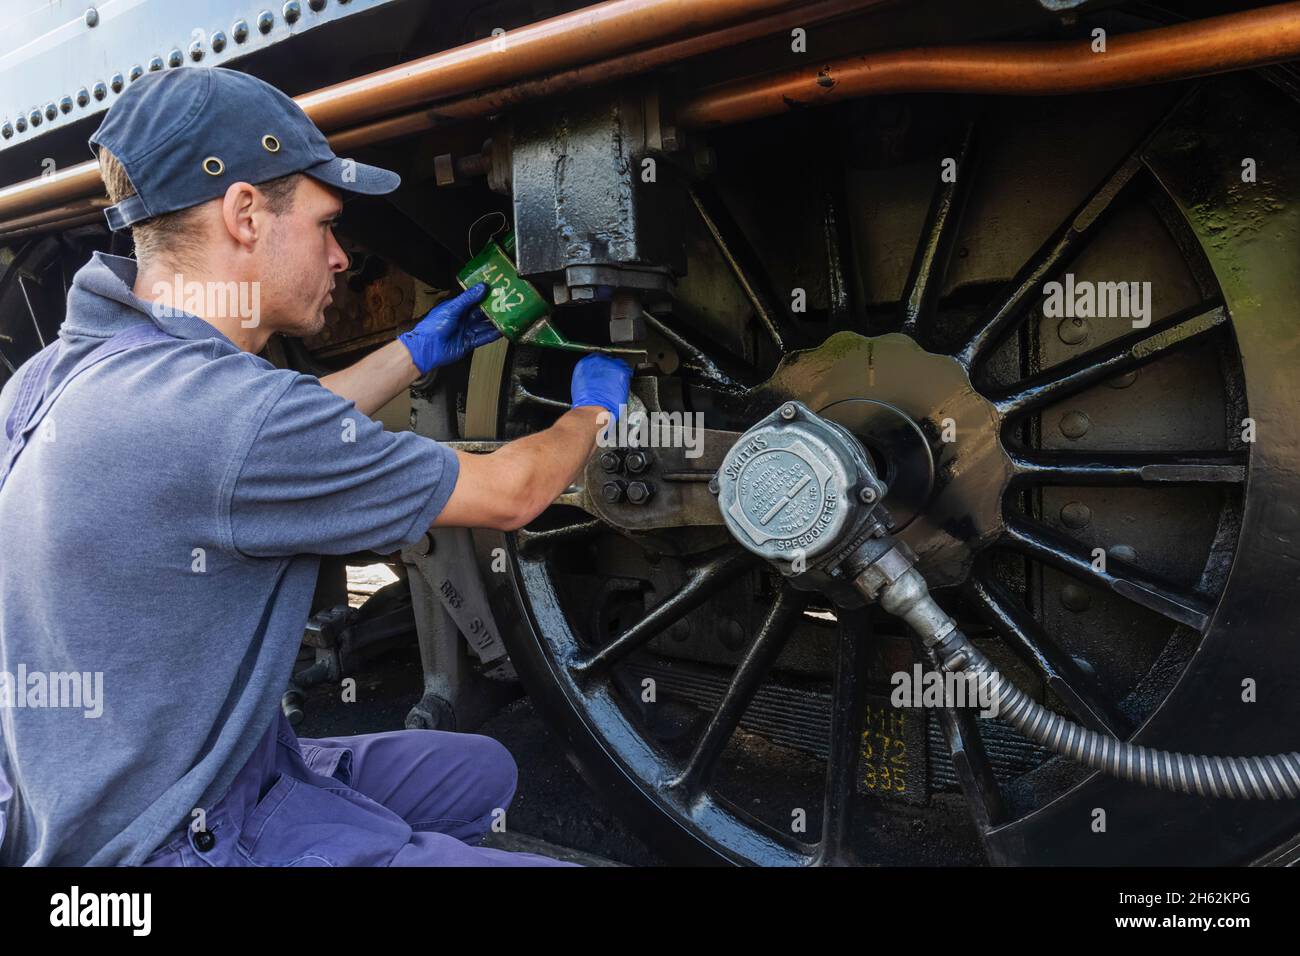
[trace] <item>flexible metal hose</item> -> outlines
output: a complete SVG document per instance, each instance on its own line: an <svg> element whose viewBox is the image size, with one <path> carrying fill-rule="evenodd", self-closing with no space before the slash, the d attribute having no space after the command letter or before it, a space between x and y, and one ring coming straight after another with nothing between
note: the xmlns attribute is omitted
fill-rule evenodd
<svg viewBox="0 0 1300 956"><path fill-rule="evenodd" d="M1081 726L1039 704L999 673L991 660L978 650L934 601L920 573L909 567L904 573L888 576L893 579L868 586L868 594L877 598L884 609L903 618L937 654L946 671L974 673L989 686L1001 716L1026 737L1063 756L1100 772L1149 787L1203 796L1242 799L1283 799L1300 797L1300 753L1244 757L1227 757L1181 754L1131 744Z"/></svg>

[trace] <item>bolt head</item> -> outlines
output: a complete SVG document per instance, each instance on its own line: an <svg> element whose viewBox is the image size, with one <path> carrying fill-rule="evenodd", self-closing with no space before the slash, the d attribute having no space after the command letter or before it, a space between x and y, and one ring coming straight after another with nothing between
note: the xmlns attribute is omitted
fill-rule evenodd
<svg viewBox="0 0 1300 956"><path fill-rule="evenodd" d="M649 466L651 462L651 456L647 451L633 451L628 453L625 459L625 463L628 471L635 474L645 471Z"/></svg>
<svg viewBox="0 0 1300 956"><path fill-rule="evenodd" d="M872 504L876 501L878 497L876 489L868 486L860 489L858 497L861 502L865 504Z"/></svg>
<svg viewBox="0 0 1300 956"><path fill-rule="evenodd" d="M602 453L599 459L600 465L603 470L610 473L617 472L621 465L620 454L616 451L610 450Z"/></svg>
<svg viewBox="0 0 1300 956"><path fill-rule="evenodd" d="M625 486L622 481L615 480L606 482L602 488L602 496L607 503L613 504L618 503L623 500Z"/></svg>
<svg viewBox="0 0 1300 956"><path fill-rule="evenodd" d="M649 501L653 494L653 486L648 483L640 481L629 482L627 489L627 499L633 504L643 504Z"/></svg>
<svg viewBox="0 0 1300 956"><path fill-rule="evenodd" d="M780 408L780 417L785 420L793 420L796 416L797 412L793 404L787 403Z"/></svg>

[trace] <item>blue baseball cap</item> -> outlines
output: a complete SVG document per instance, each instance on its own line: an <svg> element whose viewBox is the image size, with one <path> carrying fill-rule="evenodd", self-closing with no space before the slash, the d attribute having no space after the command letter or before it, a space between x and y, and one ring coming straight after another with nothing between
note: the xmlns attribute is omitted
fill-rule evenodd
<svg viewBox="0 0 1300 956"><path fill-rule="evenodd" d="M257 184L298 172L346 192L374 195L390 193L400 185L400 176L393 171L337 157L322 133L294 101L273 86L248 74L222 67L187 67L146 74L129 86L111 108L88 142L93 154L106 147L121 163L137 193L104 210L110 229L118 231L145 220L223 196L230 184L241 181Z"/></svg>

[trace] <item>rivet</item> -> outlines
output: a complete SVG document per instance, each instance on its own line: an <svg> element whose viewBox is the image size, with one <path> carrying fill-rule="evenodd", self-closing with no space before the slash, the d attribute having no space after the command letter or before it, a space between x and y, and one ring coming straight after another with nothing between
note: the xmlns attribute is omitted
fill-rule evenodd
<svg viewBox="0 0 1300 956"><path fill-rule="evenodd" d="M78 106L84 107L89 103L90 97L90 92L85 88L80 88L76 94L76 102Z"/></svg>
<svg viewBox="0 0 1300 956"><path fill-rule="evenodd" d="M59 102L59 110L65 114L70 113L74 105L73 97L64 95ZM86 91L80 91L83 93Z"/></svg>
<svg viewBox="0 0 1300 956"><path fill-rule="evenodd" d="M58 113L58 107L52 102L47 104L45 111L46 118L52 120L56 118Z"/></svg>
<svg viewBox="0 0 1300 956"><path fill-rule="evenodd" d="M1073 529L1080 529L1086 527L1091 521L1091 509L1084 503L1077 501L1072 501L1063 506L1060 512L1061 521L1067 527Z"/></svg>
<svg viewBox="0 0 1300 956"><path fill-rule="evenodd" d="M728 650L735 651L740 649L744 644L745 637L744 629L740 623L732 618L723 622L719 635L721 642Z"/></svg>
<svg viewBox="0 0 1300 956"><path fill-rule="evenodd" d="M42 122L41 112L38 110L32 110L28 117L30 124L33 128L39 127Z"/></svg>
<svg viewBox="0 0 1300 956"><path fill-rule="evenodd" d="M221 31L217 31L211 36L210 40L212 48L215 53L219 53L223 51L226 45L227 41L225 34Z"/></svg>
<svg viewBox="0 0 1300 956"><path fill-rule="evenodd" d="M292 24L298 20L301 14L301 7L298 0L289 0L282 6L282 13L287 23Z"/></svg>
<svg viewBox="0 0 1300 956"><path fill-rule="evenodd" d="M264 34L269 33L273 26L274 22L274 15L268 10L264 10L257 16L257 26L259 31Z"/></svg>
<svg viewBox="0 0 1300 956"><path fill-rule="evenodd" d="M1109 557L1122 562L1130 564L1136 563L1138 556L1136 550L1131 546L1124 544L1118 544L1109 548L1107 552Z"/></svg>
<svg viewBox="0 0 1300 956"><path fill-rule="evenodd" d="M1084 612L1090 607L1091 597L1088 591L1078 584L1070 583L1063 586L1060 592L1060 599L1062 604L1066 609L1076 613Z"/></svg>
<svg viewBox="0 0 1300 956"><path fill-rule="evenodd" d="M679 621L670 629L669 633L672 639L679 642L684 642L690 638L691 628L689 623L685 621Z"/></svg>
<svg viewBox="0 0 1300 956"><path fill-rule="evenodd" d="M205 54L201 41L195 40L189 45L188 50L190 58L196 62L201 61Z"/></svg>
<svg viewBox="0 0 1300 956"><path fill-rule="evenodd" d="M84 16L84 20L87 26L91 28L95 27L99 21L99 16L97 10L93 7L86 9Z"/></svg>
<svg viewBox="0 0 1300 956"><path fill-rule="evenodd" d="M92 95L97 101L101 101L107 96L108 88L103 81L97 81L92 88Z"/></svg>
<svg viewBox="0 0 1300 956"><path fill-rule="evenodd" d="M184 58L181 49L175 48L168 53L167 65L172 68L176 68L181 66Z"/></svg>
<svg viewBox="0 0 1300 956"><path fill-rule="evenodd" d="M309 8L315 12L319 12L325 8L326 4L326 0L309 0Z"/></svg>
<svg viewBox="0 0 1300 956"><path fill-rule="evenodd" d="M6 120L0 128L0 136L6 139L12 138L14 134L14 129L12 124Z"/></svg>
<svg viewBox="0 0 1300 956"><path fill-rule="evenodd" d="M1087 433L1091 425L1089 417L1081 411L1071 411L1062 416L1059 425L1060 431L1064 436L1073 440L1080 438Z"/></svg>
<svg viewBox="0 0 1300 956"><path fill-rule="evenodd" d="M1110 388L1121 389L1130 387L1135 381L1138 374L1137 370L1132 370L1109 379L1106 383Z"/></svg>
<svg viewBox="0 0 1300 956"><path fill-rule="evenodd" d="M224 170L224 163L217 157L213 156L209 156L202 161L202 166L205 172L213 176L219 176Z"/></svg>
<svg viewBox="0 0 1300 956"><path fill-rule="evenodd" d="M151 58L148 64L148 70L151 72L156 72L162 70L164 65L164 62L160 56L156 56Z"/></svg>
<svg viewBox="0 0 1300 956"><path fill-rule="evenodd" d="M15 126L18 132L21 133L25 131L27 127L27 122L25 118L19 115L15 122Z"/></svg>
<svg viewBox="0 0 1300 956"><path fill-rule="evenodd" d="M121 91L124 85L124 79L121 73L115 73L110 78L109 85L112 90L116 93Z"/></svg>
<svg viewBox="0 0 1300 956"><path fill-rule="evenodd" d="M130 82L134 82L142 76L143 72L143 68L138 64L131 66L128 74Z"/></svg>
<svg viewBox="0 0 1300 956"><path fill-rule="evenodd" d="M1065 318L1058 324L1057 331L1060 340L1067 345L1077 345L1087 340L1090 329L1085 318Z"/></svg>
<svg viewBox="0 0 1300 956"><path fill-rule="evenodd" d="M238 20L232 26L232 35L236 43L243 43L247 39L249 31L248 24L243 20Z"/></svg>
<svg viewBox="0 0 1300 956"><path fill-rule="evenodd" d="M271 134L265 134L261 141L263 146L268 152L275 153L280 150L280 144L277 138Z"/></svg>

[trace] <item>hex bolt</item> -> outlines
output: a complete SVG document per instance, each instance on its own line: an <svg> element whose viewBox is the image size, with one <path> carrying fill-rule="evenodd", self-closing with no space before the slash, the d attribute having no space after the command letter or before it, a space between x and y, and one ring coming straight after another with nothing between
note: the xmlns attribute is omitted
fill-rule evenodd
<svg viewBox="0 0 1300 956"><path fill-rule="evenodd" d="M1086 504L1078 501L1072 501L1063 506L1060 513L1061 522L1067 527L1073 529L1080 529L1085 527L1090 523L1092 515L1091 510Z"/></svg>
<svg viewBox="0 0 1300 956"><path fill-rule="evenodd" d="M1091 421L1085 413L1076 410L1066 413L1060 420L1059 427L1062 434L1066 437L1073 440L1080 438L1087 433L1091 425Z"/></svg>
<svg viewBox="0 0 1300 956"><path fill-rule="evenodd" d="M610 450L602 453L599 459L600 466L605 471L609 473L617 472L621 466L621 457L618 451Z"/></svg>
<svg viewBox="0 0 1300 956"><path fill-rule="evenodd" d="M627 486L625 482L618 479L605 482L602 489L602 495L605 501L610 504L616 504L623 501L627 490Z"/></svg>
<svg viewBox="0 0 1300 956"><path fill-rule="evenodd" d="M861 488L858 495L860 501L865 504L872 504L877 500L878 496L875 488L869 486Z"/></svg>
<svg viewBox="0 0 1300 956"><path fill-rule="evenodd" d="M797 412L795 406L790 403L785 403L780 410L780 417L787 421L793 420L796 416Z"/></svg>
<svg viewBox="0 0 1300 956"><path fill-rule="evenodd" d="M627 497L630 503L637 505L641 505L647 503L654 494L654 488L653 484L641 481L633 481L628 484L627 489Z"/></svg>
<svg viewBox="0 0 1300 956"><path fill-rule="evenodd" d="M625 463L628 471L633 474L639 474L645 471L650 465L652 461L652 457L649 452L637 450L628 453L625 459Z"/></svg>

